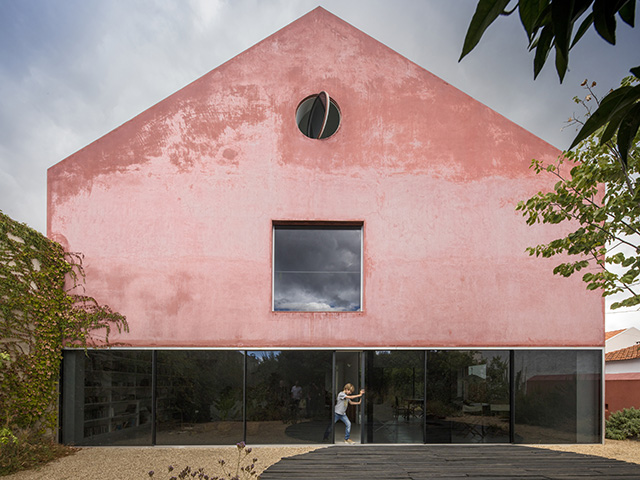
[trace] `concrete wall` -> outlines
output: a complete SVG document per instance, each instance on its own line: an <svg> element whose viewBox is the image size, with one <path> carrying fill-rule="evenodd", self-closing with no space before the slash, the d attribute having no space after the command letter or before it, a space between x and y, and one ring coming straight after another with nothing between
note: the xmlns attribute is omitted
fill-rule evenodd
<svg viewBox="0 0 640 480"><path fill-rule="evenodd" d="M558 227L528 227L514 209L517 202L555 183L550 176L535 176L528 167L532 158L554 161L559 151L463 93L322 9L315 10L48 170L48 234L71 250L84 252L89 293L127 316L132 332L121 339L135 346L307 347L443 346L603 346L604 320L600 294L586 291L579 278L565 279L551 275L555 262L528 257L524 248L560 236ZM272 222L276 220L364 221L364 270L363 311L347 313L272 313ZM343 121L336 135L322 141L305 138L295 125L295 109L305 96L326 90L341 108Z"/></svg>

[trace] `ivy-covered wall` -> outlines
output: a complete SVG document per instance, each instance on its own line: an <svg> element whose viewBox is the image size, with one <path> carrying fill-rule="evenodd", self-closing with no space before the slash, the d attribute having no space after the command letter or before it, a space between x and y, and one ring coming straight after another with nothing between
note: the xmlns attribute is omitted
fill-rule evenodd
<svg viewBox="0 0 640 480"><path fill-rule="evenodd" d="M11 430L26 429L41 433L54 431L57 424L57 401L59 370L64 342L86 348L95 344L108 345L110 332L114 327L120 331L127 330L126 318L82 293L84 279L81 254L65 252L61 246L24 224L14 221L0 210L0 427Z"/></svg>

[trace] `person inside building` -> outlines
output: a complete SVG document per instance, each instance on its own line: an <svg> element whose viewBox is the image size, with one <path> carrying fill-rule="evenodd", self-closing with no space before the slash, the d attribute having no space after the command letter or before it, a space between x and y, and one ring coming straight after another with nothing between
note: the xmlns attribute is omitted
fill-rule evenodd
<svg viewBox="0 0 640 480"><path fill-rule="evenodd" d="M355 443L350 439L351 423L346 414L348 404L357 405L361 404L361 400L357 402L353 401L355 399L360 398L364 395L365 391L363 388L358 395L354 395L355 388L351 383L347 383L342 390L337 396L334 411L334 424L341 420L345 425L345 443L351 444ZM329 425L323 437L323 441L326 441L331 433L331 425Z"/></svg>

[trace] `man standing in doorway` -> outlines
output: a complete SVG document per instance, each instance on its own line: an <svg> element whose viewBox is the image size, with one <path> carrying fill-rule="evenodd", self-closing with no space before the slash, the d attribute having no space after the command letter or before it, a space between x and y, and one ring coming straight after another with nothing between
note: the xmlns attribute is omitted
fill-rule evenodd
<svg viewBox="0 0 640 480"><path fill-rule="evenodd" d="M348 404L357 405L361 404L361 400L357 402L352 401L357 398L361 398L365 392L363 388L358 395L354 395L355 388L351 383L347 383L342 390L337 396L334 412L334 424L341 420L345 425L345 438L344 443L351 444L355 443L350 439L351 423L346 414ZM331 432L331 425L329 425L324 435L323 441L327 440Z"/></svg>

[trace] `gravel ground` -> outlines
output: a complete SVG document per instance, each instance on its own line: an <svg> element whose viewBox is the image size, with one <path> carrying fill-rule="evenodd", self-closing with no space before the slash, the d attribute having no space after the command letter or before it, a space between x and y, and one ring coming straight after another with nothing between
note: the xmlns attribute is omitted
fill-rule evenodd
<svg viewBox="0 0 640 480"><path fill-rule="evenodd" d="M603 445L546 445L542 447L536 446L537 447L597 456L605 457L633 463L640 464L640 441L627 440L623 441L607 439Z"/></svg>
<svg viewBox="0 0 640 480"><path fill-rule="evenodd" d="M238 458L238 447L93 447L81 449L74 455L57 460L37 470L27 471L4 477L8 480L80 480L84 479L101 480L126 480L149 479L149 471L155 471L153 479L167 480L170 476L166 467L173 465L176 469L175 474L187 465L195 469L203 467L209 476L221 475L219 460L224 459L226 463L235 466ZM605 445L550 445L537 447L606 457L640 464L640 441L620 441L606 440ZM255 471L260 472L284 457L305 453L322 447L263 446L254 448L243 461L242 466L258 457Z"/></svg>
<svg viewBox="0 0 640 480"><path fill-rule="evenodd" d="M149 479L149 472L154 471L153 479L169 480L168 466L172 464L175 468L173 476L187 465L194 469L203 468L209 476L223 475L219 461L223 458L228 466L236 467L238 459L238 447L100 447L82 448L75 454L52 462L37 470L23 471L3 478L9 480L82 480L86 479L97 480L128 480ZM247 457L242 453L243 461L241 465L250 464L253 458L257 458L256 471L260 473L269 466L277 462L283 457L297 455L314 450L318 447L254 447ZM231 473L235 473L234 467Z"/></svg>

